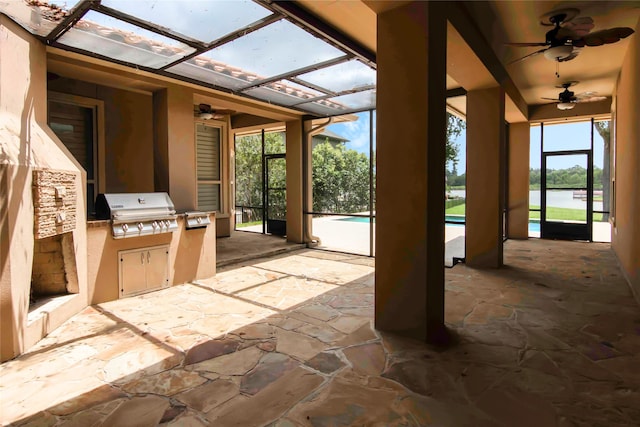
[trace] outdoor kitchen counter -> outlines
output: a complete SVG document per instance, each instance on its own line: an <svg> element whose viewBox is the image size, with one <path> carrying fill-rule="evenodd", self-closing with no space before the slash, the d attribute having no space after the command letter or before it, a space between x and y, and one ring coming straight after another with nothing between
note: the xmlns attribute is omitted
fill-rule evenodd
<svg viewBox="0 0 640 427"><path fill-rule="evenodd" d="M216 212L206 212L211 223L205 227L186 229L186 221L184 213L177 214L178 228L172 232L168 232L120 239L113 239L111 220L87 219L87 273L90 304L96 304L120 298L120 283L121 277L119 268L120 252L138 249L144 250L152 248L164 247L168 248L168 267L169 286L214 276L216 272Z"/></svg>

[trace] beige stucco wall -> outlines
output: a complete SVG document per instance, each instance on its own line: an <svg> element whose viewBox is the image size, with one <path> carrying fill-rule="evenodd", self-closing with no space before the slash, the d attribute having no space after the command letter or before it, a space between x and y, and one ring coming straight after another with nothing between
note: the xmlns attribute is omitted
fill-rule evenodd
<svg viewBox="0 0 640 427"><path fill-rule="evenodd" d="M216 246L215 215L210 214L211 223L207 228L185 230L182 217L178 218L178 229L172 233L166 233L155 235L122 239L112 239L111 226L110 221L98 221L87 223L88 238L87 251L89 262L88 268L89 298L91 304L101 303L119 298L119 274L118 255L119 251L165 245L169 245L169 285L185 283L194 280L208 278L214 276L216 271Z"/></svg>
<svg viewBox="0 0 640 427"><path fill-rule="evenodd" d="M636 34L630 38L630 42L617 84L615 101L615 127L614 131L615 139L615 225L612 235L612 246L621 264L633 290L636 298L640 304L640 112L640 41L638 37L640 33L640 23L636 27Z"/></svg>
<svg viewBox="0 0 640 427"><path fill-rule="evenodd" d="M304 243L303 228L303 152L302 129L302 120L290 121L286 123L286 184L287 210L286 215L287 227L286 231L287 235L287 241L291 242L300 243Z"/></svg>
<svg viewBox="0 0 640 427"><path fill-rule="evenodd" d="M528 239L529 195L530 143L530 127L528 122L522 123L513 123L509 125L508 170L508 238L524 239Z"/></svg>
<svg viewBox="0 0 640 427"><path fill-rule="evenodd" d="M466 213L465 246L465 264L476 267L501 267L503 260L503 222L502 218L503 204L502 192L503 180L503 144L505 136L504 115L504 91L498 87L467 92L467 136Z"/></svg>
<svg viewBox="0 0 640 427"><path fill-rule="evenodd" d="M446 23L438 2L416 2L379 14L377 20L378 32L377 71L377 135L375 317L376 328L422 339L436 339L444 324L444 246L445 108L446 40L432 35L446 33Z"/></svg>
<svg viewBox="0 0 640 427"><path fill-rule="evenodd" d="M0 110L0 186L1 190L0 223L2 238L0 258L0 313L1 319L0 356L3 361L19 354L71 316L87 305L86 259L85 201L85 177L79 166L63 145L46 125L47 99L46 57L44 45L5 17L0 15ZM47 315L27 323L34 242L34 223L32 189L32 173L34 168L45 168L70 172L76 175L76 187L79 195L76 202L76 228L72 231L80 293Z"/></svg>
<svg viewBox="0 0 640 427"><path fill-rule="evenodd" d="M101 151L106 155L100 161L99 168L104 168L104 192L112 193L125 192L154 192L153 129L153 102L151 94L129 91L65 78L51 79L48 84L49 91L104 101L104 121L105 146Z"/></svg>

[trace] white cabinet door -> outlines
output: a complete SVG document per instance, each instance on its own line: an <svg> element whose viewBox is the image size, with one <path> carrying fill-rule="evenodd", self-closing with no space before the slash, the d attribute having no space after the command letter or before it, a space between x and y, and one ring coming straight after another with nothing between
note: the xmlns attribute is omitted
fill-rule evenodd
<svg viewBox="0 0 640 427"><path fill-rule="evenodd" d="M169 246L160 246L123 251L119 251L119 275L120 297L130 296L169 286Z"/></svg>
<svg viewBox="0 0 640 427"><path fill-rule="evenodd" d="M146 251L147 263L146 276L147 286L147 290L157 289L168 286L168 253L169 251L168 247L161 247L157 248L149 249Z"/></svg>
<svg viewBox="0 0 640 427"><path fill-rule="evenodd" d="M147 263L144 251L123 251L119 253L119 262L120 295L121 297L135 294L143 292L146 290L146 277Z"/></svg>

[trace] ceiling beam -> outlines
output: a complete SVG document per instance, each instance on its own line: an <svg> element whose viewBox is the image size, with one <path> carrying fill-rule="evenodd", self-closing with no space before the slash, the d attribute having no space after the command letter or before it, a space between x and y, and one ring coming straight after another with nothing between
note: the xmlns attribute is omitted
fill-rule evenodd
<svg viewBox="0 0 640 427"><path fill-rule="evenodd" d="M471 14L465 5L465 2L450 2L446 9L448 14L447 18L456 30L476 55L496 81L502 87L525 117L529 118L528 105L489 43L485 38Z"/></svg>
<svg viewBox="0 0 640 427"><path fill-rule="evenodd" d="M446 97L449 98L457 97L462 96L466 96L467 92L463 87L460 87L456 88L450 89L446 91Z"/></svg>

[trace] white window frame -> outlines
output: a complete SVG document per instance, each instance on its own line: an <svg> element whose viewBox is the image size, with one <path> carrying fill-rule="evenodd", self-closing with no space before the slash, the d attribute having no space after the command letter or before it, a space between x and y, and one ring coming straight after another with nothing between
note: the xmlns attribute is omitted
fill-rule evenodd
<svg viewBox="0 0 640 427"><path fill-rule="evenodd" d="M98 193L105 193L106 181L105 156L105 134L104 101L97 99L67 94L52 91L48 91L47 96L47 126L50 121L49 112L49 106L50 102L62 103L93 109L93 156L94 178L90 180L85 174L87 186L92 184L94 188L94 203ZM62 147L66 150L66 154L76 163L79 168L83 169L72 154L63 143Z"/></svg>

